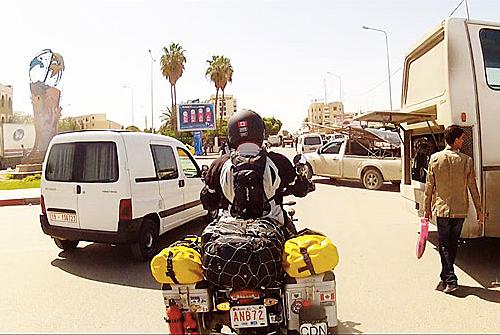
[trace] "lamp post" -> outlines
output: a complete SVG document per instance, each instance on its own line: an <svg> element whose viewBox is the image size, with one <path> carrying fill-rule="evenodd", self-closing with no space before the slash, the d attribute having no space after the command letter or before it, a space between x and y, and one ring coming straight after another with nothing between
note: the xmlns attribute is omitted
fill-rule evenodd
<svg viewBox="0 0 500 335"><path fill-rule="evenodd" d="M134 95L133 88L125 85L121 86L125 89L130 89L131 91L131 125L134 126Z"/></svg>
<svg viewBox="0 0 500 335"><path fill-rule="evenodd" d="M152 53L150 48L148 51L150 56L151 62L151 82L150 86L151 100L151 131L153 134L154 130L154 126L153 103L153 63L156 61L153 58Z"/></svg>
<svg viewBox="0 0 500 335"><path fill-rule="evenodd" d="M390 106L390 110L393 110L392 103L392 97L391 80L390 67L389 56L388 41L387 32L383 30L369 27L365 26L362 27L362 28L367 30L371 30L380 32L384 33L385 37L386 46L387 64L388 76L389 94Z"/></svg>

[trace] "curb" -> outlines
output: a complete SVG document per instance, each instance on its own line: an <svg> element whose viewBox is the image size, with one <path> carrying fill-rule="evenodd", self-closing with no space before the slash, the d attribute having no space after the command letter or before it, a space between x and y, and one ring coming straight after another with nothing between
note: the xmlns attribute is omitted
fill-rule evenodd
<svg viewBox="0 0 500 335"><path fill-rule="evenodd" d="M8 199L0 200L0 207L9 206L31 205L36 205L40 204L40 199L41 198L37 197L36 198L32 198L12 199Z"/></svg>

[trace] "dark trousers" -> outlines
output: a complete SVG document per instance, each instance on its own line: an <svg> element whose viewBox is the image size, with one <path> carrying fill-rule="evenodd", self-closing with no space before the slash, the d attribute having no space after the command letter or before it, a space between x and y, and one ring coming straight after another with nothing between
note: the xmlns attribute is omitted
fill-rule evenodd
<svg viewBox="0 0 500 335"><path fill-rule="evenodd" d="M465 218L455 218L437 217L438 236L439 244L439 250L442 267L440 278L448 284L457 284L457 277L454 272L454 264L457 252L458 242Z"/></svg>

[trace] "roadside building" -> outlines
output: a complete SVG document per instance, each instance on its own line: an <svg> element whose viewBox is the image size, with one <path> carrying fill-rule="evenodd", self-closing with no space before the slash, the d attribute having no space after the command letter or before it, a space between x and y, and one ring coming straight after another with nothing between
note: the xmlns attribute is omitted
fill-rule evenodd
<svg viewBox="0 0 500 335"><path fill-rule="evenodd" d="M218 95L217 112L217 119L219 120L221 118L221 114L222 112L222 117L224 120L228 120L237 110L237 103L236 98L232 95L225 95L225 106L223 103L222 99L222 95ZM211 95L209 101L209 103L213 103L215 107L215 95Z"/></svg>
<svg viewBox="0 0 500 335"><path fill-rule="evenodd" d="M310 105L308 109L308 121L317 125L309 125L310 132L331 132L326 129L320 126L339 126L342 124L344 116L344 108L342 102L330 102L326 104L323 102L314 101Z"/></svg>
<svg viewBox="0 0 500 335"><path fill-rule="evenodd" d="M74 117L80 129L120 129L124 129L124 126L116 122L107 119L105 113L99 113L97 114L93 114L78 116Z"/></svg>
<svg viewBox="0 0 500 335"><path fill-rule="evenodd" d="M13 96L13 87L10 85L4 85L0 84L0 123L7 122L12 118L13 114L12 100Z"/></svg>

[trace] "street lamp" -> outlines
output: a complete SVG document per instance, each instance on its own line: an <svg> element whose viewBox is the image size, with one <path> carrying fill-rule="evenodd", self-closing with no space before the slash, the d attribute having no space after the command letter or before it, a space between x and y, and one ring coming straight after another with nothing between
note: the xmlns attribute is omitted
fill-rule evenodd
<svg viewBox="0 0 500 335"><path fill-rule="evenodd" d="M153 62L155 62L155 60L152 55L151 49L148 50L148 51L150 55L151 63L151 85L150 89L151 95L151 131L153 134L154 130L154 125L153 106Z"/></svg>
<svg viewBox="0 0 500 335"><path fill-rule="evenodd" d="M133 88L125 85L121 86L125 89L130 89L131 91L131 125L134 126L134 95Z"/></svg>
<svg viewBox="0 0 500 335"><path fill-rule="evenodd" d="M388 41L387 32L383 30L369 27L365 26L362 27L362 28L367 30L371 30L380 32L384 33L385 37L386 47L387 63L388 75L389 95L390 103L390 108L391 112L393 110L392 103L392 97L391 80L390 67L389 56Z"/></svg>

